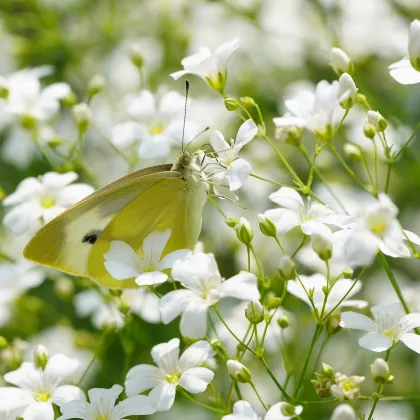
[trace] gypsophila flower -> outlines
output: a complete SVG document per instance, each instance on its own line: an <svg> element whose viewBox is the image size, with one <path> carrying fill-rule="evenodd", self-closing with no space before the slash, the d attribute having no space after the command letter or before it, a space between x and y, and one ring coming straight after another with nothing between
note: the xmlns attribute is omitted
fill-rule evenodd
<svg viewBox="0 0 420 420"><path fill-rule="evenodd" d="M268 411L264 417L264 420L287 420L295 418L301 414L303 410L302 406L293 406L285 402L279 402L281 403L274 404ZM246 401L239 401L234 404L232 414L223 417L222 420L259 420L260 418L249 403Z"/></svg>
<svg viewBox="0 0 420 420"><path fill-rule="evenodd" d="M187 249L176 250L163 256L164 250L171 236L171 230L168 229L162 232L152 232L144 239L142 248L136 252L130 245L122 241L111 241L110 247L107 253L104 254L105 261L104 266L112 277L117 280L122 280L134 278L136 283L140 286L145 286L161 284L167 280L169 276L162 271L172 268L176 261L187 258L192 252ZM143 257L139 256L141 251Z"/></svg>
<svg viewBox="0 0 420 420"><path fill-rule="evenodd" d="M115 385L109 389L94 388L88 391L90 403L83 400L77 400L66 403L61 408L62 415L57 420L79 419L86 420L124 420L127 416L142 415L149 415L155 413L155 409L150 398L143 395L131 396L116 404L117 399L123 390L123 386Z"/></svg>
<svg viewBox="0 0 420 420"><path fill-rule="evenodd" d="M359 376L353 376L349 377L341 373L337 372L335 375L335 381L336 383L331 386L331 392L333 396L339 400L354 400L359 396L360 392L360 385L366 378Z"/></svg>
<svg viewBox="0 0 420 420"><path fill-rule="evenodd" d="M154 346L151 352L152 357L157 366L143 364L131 368L126 377L125 386L127 395L131 396L139 394L150 389L149 397L154 408L158 411L165 411L170 409L174 403L177 385L192 393L199 393L204 392L213 378L214 374L211 370L200 366L215 354L208 342L204 341L198 341L186 349L180 357L179 350L180 340L176 338L166 343L164 343Z"/></svg>
<svg viewBox="0 0 420 420"><path fill-rule="evenodd" d="M86 184L72 184L79 176L73 172L68 172L64 174L60 174L53 172L49 172L37 178L31 177L24 180L19 184L15 192L6 197L2 203L5 207L10 208L3 220L4 225L10 229L15 234L19 235L29 231L38 229L43 224L47 223L60 214L69 207L76 203L95 191L92 187Z"/></svg>
<svg viewBox="0 0 420 420"><path fill-rule="evenodd" d="M177 261L174 265L172 271L173 278L181 283L186 289L173 291L164 296L161 300L161 315L163 324L167 324L182 314L180 325L181 334L187 337L200 338L205 336L207 329L207 310L225 297L231 297L243 300L258 300L260 296L257 286L257 280L254 274L247 272L242 272L227 280L223 279L220 274L213 254L197 253L182 261Z"/></svg>
<svg viewBox="0 0 420 420"><path fill-rule="evenodd" d="M193 74L199 76L204 80L214 89L218 91L223 92L226 83L227 75L227 63L234 52L239 46L239 38L235 38L232 40L222 44L213 52L208 47L200 47L197 52L183 59L181 62L185 69L171 74L171 77L176 80L187 74Z"/></svg>
<svg viewBox="0 0 420 420"><path fill-rule="evenodd" d="M420 326L420 313L405 314L400 303L396 303L388 305L375 305L370 309L374 317L373 320L365 315L354 312L342 312L340 326L344 328L362 330L368 332L360 338L358 342L360 346L375 352L382 352L387 350L396 344L400 341L415 352L420 353L420 337L414 333L410 333L411 330Z"/></svg>
<svg viewBox="0 0 420 420"><path fill-rule="evenodd" d="M78 361L67 357L63 355L54 355L49 358L44 369L37 368L34 363L24 362L17 370L8 373L4 375L5 381L16 387L4 387L0 388L0 412L5 411L17 410L24 419L33 419L54 420L54 413L53 404L61 406L67 402L74 400L84 400L84 394L82 390L76 386L70 385L63 385L68 377L71 376L78 366Z"/></svg>
<svg viewBox="0 0 420 420"><path fill-rule="evenodd" d="M358 417L355 412L353 408L347 404L342 404L338 406L334 409L334 410L331 417L331 420L358 420Z"/></svg>

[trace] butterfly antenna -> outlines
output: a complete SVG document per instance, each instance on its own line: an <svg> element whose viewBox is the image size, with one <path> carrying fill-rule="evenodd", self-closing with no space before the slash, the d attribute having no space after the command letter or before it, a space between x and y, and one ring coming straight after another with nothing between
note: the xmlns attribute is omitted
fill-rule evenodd
<svg viewBox="0 0 420 420"><path fill-rule="evenodd" d="M185 132L186 118L187 108L189 89L189 82L190 81L186 80L185 85L185 97L184 116L183 124L182 137L182 154L184 151L184 140Z"/></svg>
<svg viewBox="0 0 420 420"><path fill-rule="evenodd" d="M186 149L188 149L188 148L198 137L206 132L210 129L210 127L206 127L206 128L202 130L202 131L195 135L193 139L187 144Z"/></svg>

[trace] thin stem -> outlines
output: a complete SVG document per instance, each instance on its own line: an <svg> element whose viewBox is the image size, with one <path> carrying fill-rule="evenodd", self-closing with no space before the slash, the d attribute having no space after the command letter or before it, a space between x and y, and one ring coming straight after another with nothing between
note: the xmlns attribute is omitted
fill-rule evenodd
<svg viewBox="0 0 420 420"><path fill-rule="evenodd" d="M279 247L284 255L288 255L287 254L284 248L281 244L277 236L274 237L274 238Z"/></svg>
<svg viewBox="0 0 420 420"><path fill-rule="evenodd" d="M415 137L420 128L420 123L418 123L415 128L412 135L410 137L394 157L394 161L395 160L402 154L404 150L411 142Z"/></svg>
<svg viewBox="0 0 420 420"><path fill-rule="evenodd" d="M254 247L253 247L251 243L249 246L253 256L258 269L259 275L261 278L264 277L264 271L262 266L256 254Z"/></svg>
<svg viewBox="0 0 420 420"><path fill-rule="evenodd" d="M285 399L290 402L292 399L288 394L281 384L279 382L271 370L267 363L263 357L260 357L259 359L263 365L269 375L282 394Z"/></svg>
<svg viewBox="0 0 420 420"><path fill-rule="evenodd" d="M202 407L219 414L225 414L225 410L210 406L196 399L188 393L186 391L182 390L182 394L191 401L201 406Z"/></svg>
<svg viewBox="0 0 420 420"><path fill-rule="evenodd" d="M374 167L375 177L374 194L372 194L376 197L378 193L379 188L379 184L378 165L378 149L375 141L373 141L374 149Z"/></svg>
<svg viewBox="0 0 420 420"><path fill-rule="evenodd" d="M209 195L208 194L208 199L219 212L226 220L227 217L214 198Z"/></svg>
<svg viewBox="0 0 420 420"><path fill-rule="evenodd" d="M263 407L267 412L268 408L262 399L258 391L253 382L250 382L250 385L254 391L258 399Z"/></svg>
<svg viewBox="0 0 420 420"><path fill-rule="evenodd" d="M303 247L305 244L307 240L307 236L305 235L304 235L302 240L298 247L295 250L291 256L291 259L293 259L296 255Z"/></svg>
<svg viewBox="0 0 420 420"><path fill-rule="evenodd" d="M248 272L252 271L251 270L251 250L249 245L246 246L247 250L247 260Z"/></svg>
<svg viewBox="0 0 420 420"><path fill-rule="evenodd" d="M390 186L390 182L392 166L392 162L390 160L388 163L387 170L385 186L384 191L385 193L389 193L388 192Z"/></svg>
<svg viewBox="0 0 420 420"><path fill-rule="evenodd" d="M299 190L299 187L287 185L288 184L279 183L260 176L253 173L251 173L250 176L263 181L276 185L281 187L285 187L290 188L295 190Z"/></svg>

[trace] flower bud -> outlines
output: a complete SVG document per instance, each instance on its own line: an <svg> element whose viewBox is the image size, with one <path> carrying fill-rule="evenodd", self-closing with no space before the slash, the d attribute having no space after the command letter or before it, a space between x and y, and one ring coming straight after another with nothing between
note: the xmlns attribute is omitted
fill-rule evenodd
<svg viewBox="0 0 420 420"><path fill-rule="evenodd" d="M220 339L212 339L210 342L210 344L213 350L218 351L222 351L223 349L223 345Z"/></svg>
<svg viewBox="0 0 420 420"><path fill-rule="evenodd" d="M348 279L352 279L354 275L354 270L349 267L346 267L342 272L343 278Z"/></svg>
<svg viewBox="0 0 420 420"><path fill-rule="evenodd" d="M241 97L240 99L242 103L246 108L250 108L256 105L256 103L252 97L247 96L245 97Z"/></svg>
<svg viewBox="0 0 420 420"><path fill-rule="evenodd" d="M324 377L331 378L331 379L334 377L335 373L333 367L325 363L322 363L322 370L321 372Z"/></svg>
<svg viewBox="0 0 420 420"><path fill-rule="evenodd" d="M2 336L0 336L0 350L3 350L8 347L8 342L6 338Z"/></svg>
<svg viewBox="0 0 420 420"><path fill-rule="evenodd" d="M42 345L38 345L34 353L34 362L37 367L43 370L45 367L50 357L50 355L47 349Z"/></svg>
<svg viewBox="0 0 420 420"><path fill-rule="evenodd" d="M137 68L141 69L143 65L144 61L141 51L141 49L140 45L133 45L131 48L130 54L130 58L132 62Z"/></svg>
<svg viewBox="0 0 420 420"><path fill-rule="evenodd" d="M7 81L4 77L0 76L0 99L7 99L9 95L9 89Z"/></svg>
<svg viewBox="0 0 420 420"><path fill-rule="evenodd" d="M364 135L368 138L372 139L374 138L376 134L376 130L374 126L368 122L366 122L364 126Z"/></svg>
<svg viewBox="0 0 420 420"><path fill-rule="evenodd" d="M322 231L317 231L312 235L311 240L312 249L316 252L320 259L327 261L332 257L333 249L332 242L330 236L326 232Z"/></svg>
<svg viewBox="0 0 420 420"><path fill-rule="evenodd" d="M269 218L263 214L258 214L258 216L260 231L265 235L271 237L276 237L277 235L277 229L275 223Z"/></svg>
<svg viewBox="0 0 420 420"><path fill-rule="evenodd" d="M281 306L283 299L279 297L273 296L267 299L265 306L268 310L276 309Z"/></svg>
<svg viewBox="0 0 420 420"><path fill-rule="evenodd" d="M281 329L285 329L289 327L290 323L289 318L286 314L283 314L278 318L277 323Z"/></svg>
<svg viewBox="0 0 420 420"><path fill-rule="evenodd" d="M74 295L75 288L74 283L72 280L67 277L63 276L59 278L54 282L54 291L59 298L64 299L68 299Z"/></svg>
<svg viewBox="0 0 420 420"><path fill-rule="evenodd" d="M95 74L90 80L88 84L88 94L91 98L92 97L99 93L104 89L106 85L106 81L104 76L100 74Z"/></svg>
<svg viewBox="0 0 420 420"><path fill-rule="evenodd" d="M339 79L339 95L340 105L343 109L348 110L352 108L356 102L357 88L353 79L348 73L343 73Z"/></svg>
<svg viewBox="0 0 420 420"><path fill-rule="evenodd" d="M73 106L72 109L73 117L76 124L79 132L82 133L86 132L92 117L91 111L89 107L86 103L80 103L78 104Z"/></svg>
<svg viewBox="0 0 420 420"><path fill-rule="evenodd" d="M352 407L347 404L342 404L338 406L337 406L333 412L332 415L331 420L358 420L358 417L354 411Z"/></svg>
<svg viewBox="0 0 420 420"><path fill-rule="evenodd" d="M230 217L225 219L225 223L230 227L234 228L238 225L239 221L238 219L233 217Z"/></svg>
<svg viewBox="0 0 420 420"><path fill-rule="evenodd" d="M238 109L240 105L237 99L233 98L225 98L224 100L224 104L227 110L230 111L235 111Z"/></svg>
<svg viewBox="0 0 420 420"><path fill-rule="evenodd" d="M233 359L227 361L227 369L230 376L235 380L242 383L250 383L252 378L251 372L250 372L248 368L238 361L236 360L231 360Z"/></svg>
<svg viewBox="0 0 420 420"><path fill-rule="evenodd" d="M362 152L360 147L359 146L352 143L347 143L343 145L343 150L347 157L352 160L357 161L361 160L362 158Z"/></svg>
<svg viewBox="0 0 420 420"><path fill-rule="evenodd" d="M288 256L287 255L280 258L279 264L278 271L282 278L282 279L286 281L291 279L294 277L295 269L295 264L292 259Z"/></svg>
<svg viewBox="0 0 420 420"><path fill-rule="evenodd" d="M416 19L410 24L409 37L408 50L410 61L414 69L420 72L420 21Z"/></svg>
<svg viewBox="0 0 420 420"><path fill-rule="evenodd" d="M354 65L352 61L348 55L344 51L339 48L332 48L330 54L330 58L329 62L331 67L332 67L336 74L340 76L344 73L353 74L354 70Z"/></svg>
<svg viewBox="0 0 420 420"><path fill-rule="evenodd" d="M265 312L263 307L259 301L254 300L249 302L245 310L245 315L249 322L253 324L258 324L264 321L264 312Z"/></svg>
<svg viewBox="0 0 420 420"><path fill-rule="evenodd" d="M280 411L282 415L288 418L291 418L295 416L300 414L303 410L302 406L294 406L288 403L284 402L283 402L281 403L280 404Z"/></svg>
<svg viewBox="0 0 420 420"><path fill-rule="evenodd" d="M77 97L76 95L72 90L68 95L60 100L60 101L64 106L69 107L73 107L77 102Z"/></svg>
<svg viewBox="0 0 420 420"><path fill-rule="evenodd" d="M299 127L292 125L287 126L277 126L275 132L275 138L283 142L297 147L300 146L303 132L303 129Z"/></svg>
<svg viewBox="0 0 420 420"><path fill-rule="evenodd" d="M374 127L377 132L384 132L387 127L387 123L383 116L378 112L376 111L369 110L367 113L367 118L369 123Z"/></svg>
<svg viewBox="0 0 420 420"><path fill-rule="evenodd" d="M123 292L123 290L121 289L109 289L109 293L111 296L118 297L122 296Z"/></svg>
<svg viewBox="0 0 420 420"><path fill-rule="evenodd" d="M243 217L241 217L238 224L235 227L238 239L241 242L248 246L251 242L253 238L253 232L250 224L248 220L247 220Z"/></svg>
<svg viewBox="0 0 420 420"><path fill-rule="evenodd" d="M374 360L373 364L371 364L371 373L373 378L375 382L380 383L386 383L388 380L390 376L390 369L388 364L385 360L381 358L378 358Z"/></svg>

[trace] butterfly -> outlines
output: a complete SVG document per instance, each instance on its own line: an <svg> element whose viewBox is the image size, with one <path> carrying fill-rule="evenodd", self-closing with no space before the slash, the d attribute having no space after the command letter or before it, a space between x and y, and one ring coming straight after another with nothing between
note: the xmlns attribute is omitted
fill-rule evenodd
<svg viewBox="0 0 420 420"><path fill-rule="evenodd" d="M40 229L24 249L24 257L41 265L58 269L69 274L88 277L108 288L132 288L137 286L133 278L117 280L110 275L104 264L104 256L108 251L112 241L123 241L136 250L141 249L144 240L150 233L171 230L171 235L163 251L163 255L181 249L192 249L196 243L200 232L203 207L207 197L207 191L195 161L197 154L188 150L182 152L175 163L155 166L136 171L105 186L87 197L57 217Z"/></svg>

